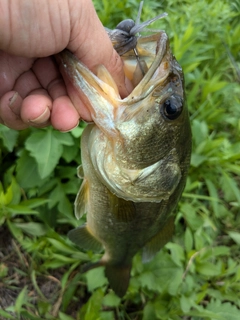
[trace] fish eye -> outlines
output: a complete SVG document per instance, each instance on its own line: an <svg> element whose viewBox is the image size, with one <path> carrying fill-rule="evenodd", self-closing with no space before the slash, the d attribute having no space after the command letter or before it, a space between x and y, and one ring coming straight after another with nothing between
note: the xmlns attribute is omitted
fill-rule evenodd
<svg viewBox="0 0 240 320"><path fill-rule="evenodd" d="M126 19L122 21L116 26L116 29L124 31L128 33L129 33L131 29L135 26L135 22L131 19Z"/></svg>
<svg viewBox="0 0 240 320"><path fill-rule="evenodd" d="M163 116L169 120L173 120L177 119L180 115L182 111L183 107L182 99L179 97L177 98L173 96L170 97L164 101L161 107L161 112Z"/></svg>

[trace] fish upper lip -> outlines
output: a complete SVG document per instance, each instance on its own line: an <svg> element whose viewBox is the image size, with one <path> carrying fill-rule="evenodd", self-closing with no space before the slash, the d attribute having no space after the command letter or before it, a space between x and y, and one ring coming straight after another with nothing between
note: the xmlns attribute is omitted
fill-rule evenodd
<svg viewBox="0 0 240 320"><path fill-rule="evenodd" d="M159 83L163 82L167 77L169 73L167 71L164 75L164 76L157 80L156 83L150 85L149 83L151 80L158 67L160 66L163 59L167 51L167 45L168 37L166 33L165 32L161 32L161 33L158 44L157 43L158 49L158 51L149 69L142 79L129 95L125 98L121 100L124 104L126 101L128 105L134 104L135 103L143 99L149 95Z"/></svg>

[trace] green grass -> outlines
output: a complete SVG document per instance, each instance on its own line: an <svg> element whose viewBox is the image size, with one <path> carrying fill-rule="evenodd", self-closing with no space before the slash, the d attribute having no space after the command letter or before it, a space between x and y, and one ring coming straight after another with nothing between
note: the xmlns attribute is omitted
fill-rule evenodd
<svg viewBox="0 0 240 320"><path fill-rule="evenodd" d="M29 129L19 132L0 126L0 312L0 319L49 319L72 320L121 319L166 320L189 319L238 320L240 316L240 252L240 97L240 4L239 0L231 1L206 0L200 1L165 1L145 0L142 20L146 20L164 11L168 12L168 18L156 22L152 27L166 30L170 38L172 50L185 71L186 92L193 133L193 149L190 172L184 193L178 207L176 219L176 230L173 240L149 263L142 265L140 255L135 256L130 285L126 296L121 300L109 290L102 269L92 270L83 275L79 273L79 266L86 261L98 260L99 255L79 251L66 237L67 231L83 222L76 221L73 212L73 203L81 181L76 176L76 169L80 162L79 142L83 126L63 134L50 129ZM96 8L104 25L112 28L124 18L135 18L138 10L138 0L113 1L95 1Z"/></svg>

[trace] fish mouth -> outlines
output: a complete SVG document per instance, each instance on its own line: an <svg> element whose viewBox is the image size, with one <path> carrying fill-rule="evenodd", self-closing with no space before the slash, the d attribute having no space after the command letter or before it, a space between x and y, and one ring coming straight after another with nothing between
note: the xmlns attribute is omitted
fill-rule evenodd
<svg viewBox="0 0 240 320"><path fill-rule="evenodd" d="M162 64L164 58L168 52L168 38L165 32L163 31L158 34L146 37L139 41L139 45L140 58L147 59L151 56L153 60L146 73L130 94L122 100L115 82L106 68L102 65L98 66L96 76L69 51L65 50L58 55L61 62L63 75L68 78L77 91L81 99L89 109L93 120L98 127L107 135L116 136L118 133L115 124L118 118L124 111L128 107L145 98L150 95L155 88L165 81L169 74L170 70L170 64L167 60ZM148 41L152 41L153 45L150 51L146 50ZM141 51L145 50L145 54L141 56ZM128 60L128 54L122 59ZM141 49L141 40L143 44Z"/></svg>
<svg viewBox="0 0 240 320"><path fill-rule="evenodd" d="M168 35L164 32L162 32L146 38L147 41L155 41L156 43L155 53L155 57L152 62L146 73L142 78L140 82L137 84L133 90L123 101L127 101L128 105L134 104L140 100L142 100L148 96L153 90L166 80L168 76L170 71L169 58L165 59L165 63L163 63L164 58L167 54L169 52L168 47L169 46L168 41ZM141 48L139 51L141 52ZM143 59L144 61L144 56Z"/></svg>

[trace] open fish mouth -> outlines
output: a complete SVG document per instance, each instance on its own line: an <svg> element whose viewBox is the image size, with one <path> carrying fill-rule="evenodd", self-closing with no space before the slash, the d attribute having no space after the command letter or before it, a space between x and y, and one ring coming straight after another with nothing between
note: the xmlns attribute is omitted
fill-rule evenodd
<svg viewBox="0 0 240 320"><path fill-rule="evenodd" d="M137 45L137 49L139 53L140 61L147 72L143 75L142 70L139 66L134 53L130 51L123 55L124 67L125 74L135 86L133 90L125 99L121 99L118 89L115 82L106 68L102 64L98 67L96 76L69 51L65 50L59 54L64 74L68 77L71 82L78 92L80 97L90 111L93 120L100 129L107 134L115 135L114 124L124 111L128 107L145 98L151 94L154 89L165 82L170 72L171 66L171 53L169 52L168 37L164 31L154 35L140 38Z"/></svg>
<svg viewBox="0 0 240 320"><path fill-rule="evenodd" d="M139 100L143 99L147 96L158 86L165 81L169 74L169 65L168 60L171 58L166 56L168 53L168 38L165 32L161 32L161 33L146 37L141 38L137 47L139 53L140 61L142 68L140 68L139 63L134 56L129 53L122 56L124 61L125 71L126 76L129 77L135 87L128 97L125 98L129 104L132 104ZM143 68L146 74L142 74L142 70Z"/></svg>
<svg viewBox="0 0 240 320"><path fill-rule="evenodd" d="M134 53L130 51L123 55L122 58L124 62L124 71L127 78L135 85L133 91L124 99L131 100L142 99L147 95L161 82L165 80L168 75L166 65L162 66L161 73L165 73L160 78L157 70L160 66L167 52L168 46L168 38L165 32L163 32L146 37L142 37L137 45L138 50L142 64L144 64L145 74L141 74L142 70L139 66ZM64 72L71 80L79 91L79 87L88 98L89 94L93 95L97 92L105 97L106 93L108 96L115 95L116 99L121 100L115 83L111 76L104 66L99 66L96 75L94 74L83 64L68 50L63 50L59 55L63 68ZM137 72L136 78L141 79L136 85L134 77Z"/></svg>

